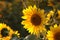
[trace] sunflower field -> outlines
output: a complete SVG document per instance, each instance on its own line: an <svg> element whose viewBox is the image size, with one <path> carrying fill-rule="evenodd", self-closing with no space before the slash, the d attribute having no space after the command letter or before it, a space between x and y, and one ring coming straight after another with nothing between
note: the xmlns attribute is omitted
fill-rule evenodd
<svg viewBox="0 0 60 40"><path fill-rule="evenodd" d="M60 40L60 0L0 0L0 40Z"/></svg>

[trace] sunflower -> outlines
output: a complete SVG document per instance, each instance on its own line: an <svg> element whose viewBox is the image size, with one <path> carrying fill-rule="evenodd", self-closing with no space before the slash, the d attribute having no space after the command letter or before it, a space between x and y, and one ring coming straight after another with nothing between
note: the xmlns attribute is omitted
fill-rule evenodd
<svg viewBox="0 0 60 40"><path fill-rule="evenodd" d="M56 26L58 25L56 23L53 28L52 26L50 29L51 30L47 32L47 36L48 40L60 40L60 26Z"/></svg>
<svg viewBox="0 0 60 40"><path fill-rule="evenodd" d="M19 31L16 31L12 34L15 35L19 38L20 38L20 33L17 32Z"/></svg>
<svg viewBox="0 0 60 40"><path fill-rule="evenodd" d="M11 37L14 32L10 27L3 23L0 23L0 38L4 39L5 40L10 40ZM5 33L5 34L4 35L4 33Z"/></svg>
<svg viewBox="0 0 60 40"><path fill-rule="evenodd" d="M27 8L23 10L24 17L23 15L22 18L22 19L26 19L21 22L24 26L24 28L28 30L29 32L30 33L35 35L39 35L41 31L42 33L42 30L46 30L44 27L45 19L44 10L42 9L43 10L37 9L36 5L32 6L34 7L30 6Z"/></svg>
<svg viewBox="0 0 60 40"><path fill-rule="evenodd" d="M48 23L50 20L52 16L53 18L54 13L55 12L51 10L51 11L48 12L46 19L46 25L50 24Z"/></svg>
<svg viewBox="0 0 60 40"><path fill-rule="evenodd" d="M57 18L60 18L60 10L57 10L58 16Z"/></svg>
<svg viewBox="0 0 60 40"><path fill-rule="evenodd" d="M57 13L55 17L55 21L57 24L60 23L60 10L57 10Z"/></svg>

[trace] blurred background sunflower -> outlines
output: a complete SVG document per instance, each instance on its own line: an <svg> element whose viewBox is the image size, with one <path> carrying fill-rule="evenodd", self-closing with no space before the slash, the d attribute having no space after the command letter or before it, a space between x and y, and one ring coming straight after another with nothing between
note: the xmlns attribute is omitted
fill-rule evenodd
<svg viewBox="0 0 60 40"><path fill-rule="evenodd" d="M20 37L20 33L17 32L19 31L13 31L10 27L3 23L0 23L0 39L9 40L13 37L14 34L14 38L16 35L19 39Z"/></svg>
<svg viewBox="0 0 60 40"><path fill-rule="evenodd" d="M0 23L0 38L4 38L2 39L7 40L5 39L10 40L13 33L14 32L10 27L3 23Z"/></svg>
<svg viewBox="0 0 60 40"><path fill-rule="evenodd" d="M50 40L60 40L60 25L59 27L56 23L53 28L52 26L50 29L47 33L47 39Z"/></svg>

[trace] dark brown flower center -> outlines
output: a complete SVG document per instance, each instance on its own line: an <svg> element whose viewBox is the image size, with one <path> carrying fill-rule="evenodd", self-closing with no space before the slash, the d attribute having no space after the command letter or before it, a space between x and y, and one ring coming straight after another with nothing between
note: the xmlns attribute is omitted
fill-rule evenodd
<svg viewBox="0 0 60 40"><path fill-rule="evenodd" d="M31 19L31 23L36 26L39 25L40 25L41 21L41 19L39 15L37 14L33 14L35 15L32 15Z"/></svg>
<svg viewBox="0 0 60 40"><path fill-rule="evenodd" d="M54 40L60 40L60 32L57 32L54 36Z"/></svg>
<svg viewBox="0 0 60 40"><path fill-rule="evenodd" d="M3 37L4 37L8 36L9 30L8 32L7 28L3 28L1 31L2 38Z"/></svg>

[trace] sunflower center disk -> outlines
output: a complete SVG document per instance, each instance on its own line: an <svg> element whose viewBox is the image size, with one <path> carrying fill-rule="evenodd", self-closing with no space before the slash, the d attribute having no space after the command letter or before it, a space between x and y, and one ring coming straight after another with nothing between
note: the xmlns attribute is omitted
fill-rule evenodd
<svg viewBox="0 0 60 40"><path fill-rule="evenodd" d="M36 14L33 14L31 18L31 23L36 26L40 25L41 24L41 20L40 15Z"/></svg>
<svg viewBox="0 0 60 40"><path fill-rule="evenodd" d="M4 27L1 31L1 35L4 37L8 36L8 32L10 32L5 28Z"/></svg>
<svg viewBox="0 0 60 40"><path fill-rule="evenodd" d="M54 35L54 40L60 40L60 32L59 32Z"/></svg>

